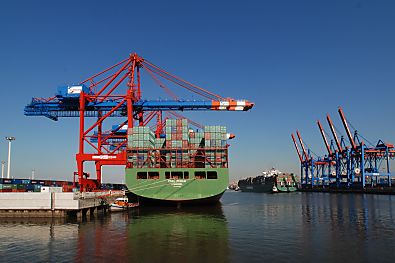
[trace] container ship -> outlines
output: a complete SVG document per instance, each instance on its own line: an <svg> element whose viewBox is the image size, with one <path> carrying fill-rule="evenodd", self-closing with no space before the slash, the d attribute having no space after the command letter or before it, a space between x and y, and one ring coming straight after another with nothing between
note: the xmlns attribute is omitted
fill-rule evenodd
<svg viewBox="0 0 395 263"><path fill-rule="evenodd" d="M188 119L166 119L165 133L157 139L149 127L136 127L128 129L127 166L126 171L126 184L131 194L138 197L141 203L193 204L214 203L218 201L227 188L229 180L228 163L228 147L227 140L234 136L228 134L225 126L204 126L203 130L192 130L188 125Z"/></svg>
<svg viewBox="0 0 395 263"><path fill-rule="evenodd" d="M273 168L268 171L264 171L261 175L254 177L249 177L238 181L238 185L241 191L246 192L266 192L270 193L283 192L293 192L297 190L297 183L295 178L293 174L283 173L276 169Z"/></svg>
<svg viewBox="0 0 395 263"><path fill-rule="evenodd" d="M194 131L189 128L187 119L176 115L175 111L227 111L234 112L249 111L255 105L250 101L223 97L182 79L153 64L133 52L125 59L74 85L60 87L56 95L50 98L34 98L25 108L25 116L44 116L54 121L66 117L79 117L79 147L76 155L78 180L81 192L100 189L102 180L102 166L126 165L126 183L131 193L145 200L182 203L187 202L209 202L218 201L228 184L228 149L226 128L222 126L206 126ZM142 96L145 82L144 78L154 82L170 99L147 100ZM84 169L84 163L95 164L96 178L88 176ZM184 97L189 93L199 98L191 100L180 98L170 87L180 89ZM120 118L125 119L114 128L107 130L110 118ZM177 119L162 119L163 113L173 115ZM95 118L93 122L87 122L87 118ZM155 134L150 130L156 125ZM193 121L189 123L196 125Z"/></svg>

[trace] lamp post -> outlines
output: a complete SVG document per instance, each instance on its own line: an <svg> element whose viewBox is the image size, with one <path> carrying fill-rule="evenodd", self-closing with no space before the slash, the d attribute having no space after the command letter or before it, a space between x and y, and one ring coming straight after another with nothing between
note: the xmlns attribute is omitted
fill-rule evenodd
<svg viewBox="0 0 395 263"><path fill-rule="evenodd" d="M4 173L5 161L1 161L2 169L1 178L4 178Z"/></svg>
<svg viewBox="0 0 395 263"><path fill-rule="evenodd" d="M9 141L8 154L7 172L7 178L10 179L10 170L11 162L10 164L11 152L11 142L17 138L14 137L5 137L7 141L8 140Z"/></svg>

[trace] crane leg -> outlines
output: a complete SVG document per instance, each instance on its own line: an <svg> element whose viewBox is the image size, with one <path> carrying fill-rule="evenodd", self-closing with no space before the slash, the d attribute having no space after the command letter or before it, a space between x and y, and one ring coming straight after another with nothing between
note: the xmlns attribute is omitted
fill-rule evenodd
<svg viewBox="0 0 395 263"><path fill-rule="evenodd" d="M80 192L83 192L85 189L85 187L83 175L83 161L80 157L78 153L77 156L77 164L78 176L78 180L80 188Z"/></svg>
<svg viewBox="0 0 395 263"><path fill-rule="evenodd" d="M95 164L96 168L96 175L98 187L100 187L102 182L102 164L100 162L96 162Z"/></svg>

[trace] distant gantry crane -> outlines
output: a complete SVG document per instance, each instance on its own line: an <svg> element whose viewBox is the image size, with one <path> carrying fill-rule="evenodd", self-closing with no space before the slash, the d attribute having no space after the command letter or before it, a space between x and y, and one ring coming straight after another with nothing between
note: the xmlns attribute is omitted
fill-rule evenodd
<svg viewBox="0 0 395 263"><path fill-rule="evenodd" d="M296 140L294 134L291 134L301 165L301 185L302 189L351 189L364 191L379 187L384 187L391 188L394 183L395 178L390 168L390 160L395 159L395 150L393 144L385 143L380 139L376 145L368 146L361 139L356 129L353 136L350 130L343 109L339 106L338 111L350 145L347 145L344 138L339 139L332 121L329 115L325 116L334 139L328 142L327 136L320 122L316 121L318 126L327 151L326 155L322 157L313 157L309 149L306 151L301 137L298 131L296 133L303 152L299 150L298 142Z"/></svg>
<svg viewBox="0 0 395 263"><path fill-rule="evenodd" d="M86 79L78 84L59 88L57 94L50 98L33 98L30 104L26 106L24 112L26 116L44 116L56 121L62 117L79 117L79 151L76 155L78 180L80 185L80 190L95 189L100 187L102 175L101 171L102 165L120 165L127 166L126 150L128 129L133 128L136 121L138 126L147 126L152 121L157 121L154 126L157 139L162 135L165 121L161 112L166 111L171 115L180 116L174 111L248 111L255 105L251 102L222 97L173 75L134 53L127 58L116 64ZM172 99L168 100L144 100L142 96L142 84L141 79L143 70ZM200 96L203 100L181 100L164 82L175 85ZM126 119L119 124L113 125L111 129L104 130L103 122L111 117L120 117ZM89 174L84 171L84 162L94 162L96 169L96 179L88 178ZM96 118L95 122L90 125L86 125L86 118ZM195 126L199 127L198 123L192 122ZM91 146L88 153L86 146Z"/></svg>

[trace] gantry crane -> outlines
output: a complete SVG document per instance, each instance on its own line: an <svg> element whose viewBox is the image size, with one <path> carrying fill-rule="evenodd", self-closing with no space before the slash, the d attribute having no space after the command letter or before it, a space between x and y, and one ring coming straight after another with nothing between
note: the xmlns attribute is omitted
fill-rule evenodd
<svg viewBox="0 0 395 263"><path fill-rule="evenodd" d="M145 126L152 120L156 119L156 136L160 136L163 131L164 122L162 118L162 111L207 111L211 110L218 111L249 111L255 104L246 100L238 100L222 97L173 75L134 53L127 58L77 84L60 88L55 96L50 98L33 98L30 104L26 106L24 112L26 116L44 116L56 121L62 117L79 117L79 151L76 155L79 182L81 191L99 187L101 183L101 166L106 165L127 165L126 155L127 135L127 129L133 128L135 120L141 126ZM172 98L168 100L145 100L142 96L142 74L143 70L152 80ZM166 83L177 86L194 93L204 98L200 100L183 100L178 98L175 92L170 89ZM111 117L121 117L127 119L120 124L115 126L110 130L103 131L103 122ZM95 162L96 170L96 180L89 179L84 172L84 162ZM95 122L91 125L86 126L85 118L96 118ZM91 146L91 152L87 152L86 145Z"/></svg>
<svg viewBox="0 0 395 263"><path fill-rule="evenodd" d="M328 113L326 118L336 144L337 149L334 148L333 141L329 144L323 129L321 123L317 121L328 155L323 157L311 158L310 156L303 159L297 143L292 133L292 137L301 165L302 187L308 188L321 187L335 187L338 189L362 189L363 192L369 187L391 187L395 178L390 169L390 160L395 158L395 149L393 144L384 143L381 139L375 146L368 147L360 138L356 130L353 136L350 130L349 125L342 108L339 106L338 111L350 145L347 145L343 137L339 140L332 121ZM303 143L298 132L297 132L302 149L306 156L306 150L304 149Z"/></svg>

